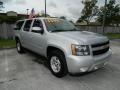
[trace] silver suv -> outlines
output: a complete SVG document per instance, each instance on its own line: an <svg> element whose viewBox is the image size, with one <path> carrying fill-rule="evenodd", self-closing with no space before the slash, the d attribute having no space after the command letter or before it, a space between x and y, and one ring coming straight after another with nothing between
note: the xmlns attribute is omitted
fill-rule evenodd
<svg viewBox="0 0 120 90"><path fill-rule="evenodd" d="M88 72L99 69L100 68L107 64L112 53L110 48L109 46L109 42L108 38L102 35L95 33L85 31L81 31L77 29L74 25L66 20L55 18L34 18L30 20L26 19L24 20L20 20L16 23L15 32L15 37L17 49L18 52L21 53L24 51L24 48L28 49L41 55L42 56L46 57L49 62L50 69L53 75L57 76L58 77L62 77L66 75L69 72L73 74L80 73Z"/></svg>

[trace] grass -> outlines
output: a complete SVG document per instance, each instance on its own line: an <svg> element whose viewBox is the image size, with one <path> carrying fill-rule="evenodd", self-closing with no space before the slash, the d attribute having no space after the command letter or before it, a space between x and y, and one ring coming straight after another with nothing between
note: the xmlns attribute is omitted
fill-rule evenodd
<svg viewBox="0 0 120 90"><path fill-rule="evenodd" d="M0 39L0 48L9 47L15 47L16 45L15 40L10 40Z"/></svg>
<svg viewBox="0 0 120 90"><path fill-rule="evenodd" d="M120 33L107 33L106 35L110 38L120 38Z"/></svg>

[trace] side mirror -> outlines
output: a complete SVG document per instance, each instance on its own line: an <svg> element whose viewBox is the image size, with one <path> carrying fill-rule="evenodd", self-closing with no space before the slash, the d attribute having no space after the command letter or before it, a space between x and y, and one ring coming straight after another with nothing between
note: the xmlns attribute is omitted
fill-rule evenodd
<svg viewBox="0 0 120 90"><path fill-rule="evenodd" d="M19 28L15 26L12 28L15 30L19 30Z"/></svg>
<svg viewBox="0 0 120 90"><path fill-rule="evenodd" d="M38 27L32 27L32 32L39 33L43 33L43 32L42 28Z"/></svg>

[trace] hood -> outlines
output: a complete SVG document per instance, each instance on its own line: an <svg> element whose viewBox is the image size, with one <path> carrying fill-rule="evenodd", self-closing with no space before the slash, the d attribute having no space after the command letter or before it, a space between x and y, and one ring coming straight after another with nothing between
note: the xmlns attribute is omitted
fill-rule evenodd
<svg viewBox="0 0 120 90"><path fill-rule="evenodd" d="M80 43L83 42L81 43L89 44L93 44L100 43L108 41L108 38L107 37L100 34L95 33L86 31L72 31L68 32L59 32L55 34L61 35L65 37L70 38L76 40Z"/></svg>

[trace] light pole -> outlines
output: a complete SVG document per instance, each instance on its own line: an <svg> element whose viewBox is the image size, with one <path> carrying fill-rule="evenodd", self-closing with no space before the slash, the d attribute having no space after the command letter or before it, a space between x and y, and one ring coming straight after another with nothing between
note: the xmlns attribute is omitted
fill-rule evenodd
<svg viewBox="0 0 120 90"><path fill-rule="evenodd" d="M28 16L29 9L25 9L27 10L27 14Z"/></svg>
<svg viewBox="0 0 120 90"><path fill-rule="evenodd" d="M45 18L46 16L46 0L45 1Z"/></svg>
<svg viewBox="0 0 120 90"><path fill-rule="evenodd" d="M104 10L103 21L102 27L103 29L103 35L105 31L105 27L106 17L106 10L107 0L105 0Z"/></svg>

